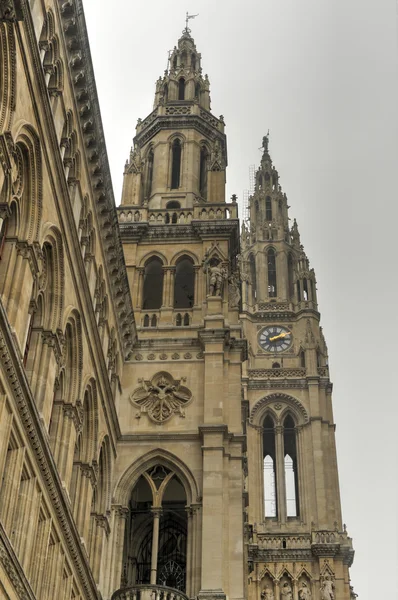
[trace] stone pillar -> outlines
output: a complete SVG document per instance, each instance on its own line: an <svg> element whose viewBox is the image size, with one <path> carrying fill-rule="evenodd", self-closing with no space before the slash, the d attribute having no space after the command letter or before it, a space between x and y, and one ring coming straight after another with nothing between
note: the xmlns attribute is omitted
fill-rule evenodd
<svg viewBox="0 0 398 600"><path fill-rule="evenodd" d="M34 551L29 569L28 570L28 578L37 597L39 599L45 572L45 565L47 554L47 550L49 542L52 521L51 517L45 518L43 512L39 518L35 539Z"/></svg>
<svg viewBox="0 0 398 600"><path fill-rule="evenodd" d="M104 597L110 598L114 591L120 588L123 563L124 536L126 519L129 511L128 508L120 505L113 505L112 510L110 532L105 562L104 571L108 579L103 581Z"/></svg>
<svg viewBox="0 0 398 600"><path fill-rule="evenodd" d="M199 265L194 265L194 278L195 276L194 283L194 305L195 307L199 305L200 303L200 276L201 266Z"/></svg>
<svg viewBox="0 0 398 600"><path fill-rule="evenodd" d="M144 267L137 267L136 270L136 274L138 275L137 279L136 288L136 302L135 307L141 309L142 307L143 282L144 280L144 271L145 271Z"/></svg>
<svg viewBox="0 0 398 600"><path fill-rule="evenodd" d="M152 585L156 585L157 579L157 565L158 555L159 533L159 525L161 509L159 508L152 508L153 518L153 529L152 540L151 563L151 569L150 582Z"/></svg>
<svg viewBox="0 0 398 600"><path fill-rule="evenodd" d="M280 426L275 427L276 465L276 476L278 511L278 519L281 523L285 523L287 518L286 495L285 475L284 460L283 428Z"/></svg>
<svg viewBox="0 0 398 600"><path fill-rule="evenodd" d="M81 418L77 407L62 401L58 401L54 403L53 411L51 439L51 444L53 451L54 459L56 462L61 480L67 489L69 489L72 473L72 468L74 449L77 432L79 431L81 423Z"/></svg>
<svg viewBox="0 0 398 600"><path fill-rule="evenodd" d="M25 242L21 243L17 242L17 257L11 280L11 284L7 301L7 313L9 321L14 328L17 336L22 354L23 350L22 346L25 339L29 314L29 306L32 294L33 279L30 261L32 260L32 248Z"/></svg>

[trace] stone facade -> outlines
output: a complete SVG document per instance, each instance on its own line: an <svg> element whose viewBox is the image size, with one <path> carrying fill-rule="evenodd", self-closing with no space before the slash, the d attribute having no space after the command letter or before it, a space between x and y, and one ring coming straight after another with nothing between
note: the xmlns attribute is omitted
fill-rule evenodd
<svg viewBox="0 0 398 600"><path fill-rule="evenodd" d="M125 167L122 204L115 206L81 0L38 2L4 0L0 2L0 354L0 598L149 600L154 597L165 600L209 599L348 600L354 597L348 574L354 553L341 516L327 350L319 323L315 276L302 247L297 225L288 226L288 206L269 154L267 136L250 208L250 220L239 226L236 198L225 200L227 149L223 118L210 113L210 84L190 31L186 28L171 54L167 71L157 82L153 110L146 119L138 121L134 143Z"/></svg>

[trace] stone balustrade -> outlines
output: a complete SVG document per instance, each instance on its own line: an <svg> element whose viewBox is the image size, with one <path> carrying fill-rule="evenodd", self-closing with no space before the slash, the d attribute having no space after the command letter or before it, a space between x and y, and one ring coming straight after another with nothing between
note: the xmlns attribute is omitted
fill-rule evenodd
<svg viewBox="0 0 398 600"><path fill-rule="evenodd" d="M191 223L192 220L207 220L238 219L238 209L236 203L217 203L219 204L198 205L193 207L193 209L156 209L152 210L145 207L130 208L122 206L118 208L118 219L120 223L127 222L147 222L151 225L161 225L168 224L185 225Z"/></svg>
<svg viewBox="0 0 398 600"><path fill-rule="evenodd" d="M170 587L148 584L142 584L129 587L122 588L113 593L111 600L188 600L187 596L179 590Z"/></svg>

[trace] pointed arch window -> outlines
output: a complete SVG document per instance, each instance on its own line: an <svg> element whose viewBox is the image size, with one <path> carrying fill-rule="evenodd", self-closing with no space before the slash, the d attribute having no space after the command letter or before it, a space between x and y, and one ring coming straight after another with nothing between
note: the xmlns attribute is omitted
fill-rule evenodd
<svg viewBox="0 0 398 600"><path fill-rule="evenodd" d="M182 153L181 142L178 138L173 141L172 147L172 162L171 185L171 189L178 189L180 186L181 162L181 155Z"/></svg>
<svg viewBox="0 0 398 600"><path fill-rule="evenodd" d="M297 294L297 298L298 302L301 302L301 289L300 282L298 279L296 283Z"/></svg>
<svg viewBox="0 0 398 600"><path fill-rule="evenodd" d="M154 155L153 148L151 148L148 154L147 161L147 171L146 192L145 197L148 198L151 196L152 191L153 175Z"/></svg>
<svg viewBox="0 0 398 600"><path fill-rule="evenodd" d="M287 415L283 423L284 431L283 435L284 449L285 488L286 490L286 511L287 517L299 517L299 499L297 461L297 449L295 423L290 415Z"/></svg>
<svg viewBox="0 0 398 600"><path fill-rule="evenodd" d="M271 221L272 221L272 201L270 196L267 196L266 199L266 220Z"/></svg>
<svg viewBox="0 0 398 600"><path fill-rule="evenodd" d="M251 292L252 296L251 300L253 305L256 303L257 295L256 269L256 263L255 258L253 254L250 254L249 262L250 266L251 286Z"/></svg>
<svg viewBox="0 0 398 600"><path fill-rule="evenodd" d="M178 84L178 99L181 100L185 100L185 80L184 78L180 78Z"/></svg>
<svg viewBox="0 0 398 600"><path fill-rule="evenodd" d="M288 294L290 299L294 294L294 276L293 263L293 259L292 254L288 254Z"/></svg>
<svg viewBox="0 0 398 600"><path fill-rule="evenodd" d="M203 198L207 199L207 180L208 172L207 170L208 154L207 150L205 146L202 146L200 153L200 173L199 177L200 181L200 194Z"/></svg>
<svg viewBox="0 0 398 600"><path fill-rule="evenodd" d="M176 268L174 290L174 308L177 309L194 307L194 292L195 274L192 260L187 257L183 257L176 263Z"/></svg>
<svg viewBox="0 0 398 600"><path fill-rule="evenodd" d="M265 517L277 517L277 491L276 468L276 450L274 424L271 417L267 416L263 424L263 475L264 497L264 511Z"/></svg>
<svg viewBox="0 0 398 600"><path fill-rule="evenodd" d="M158 309L162 306L163 290L163 264L159 257L152 257L146 262L144 273L143 296L143 303L142 308L145 310Z"/></svg>
<svg viewBox="0 0 398 600"><path fill-rule="evenodd" d="M277 285L276 262L276 257L275 250L269 249L267 254L268 274L268 291L269 297L277 297Z"/></svg>
<svg viewBox="0 0 398 600"><path fill-rule="evenodd" d="M166 104L168 101L168 84L166 83L164 87L163 95L164 101Z"/></svg>
<svg viewBox="0 0 398 600"><path fill-rule="evenodd" d="M303 280L303 295L304 301L310 300L309 299L308 292L308 285L307 280L305 277Z"/></svg>

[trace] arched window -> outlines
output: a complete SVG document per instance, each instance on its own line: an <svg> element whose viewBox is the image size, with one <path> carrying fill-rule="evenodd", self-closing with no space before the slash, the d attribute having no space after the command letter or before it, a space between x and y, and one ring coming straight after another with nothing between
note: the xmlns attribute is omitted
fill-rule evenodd
<svg viewBox="0 0 398 600"><path fill-rule="evenodd" d="M171 185L171 189L178 189L180 186L181 159L181 142L178 138L173 141L172 147L172 162Z"/></svg>
<svg viewBox="0 0 398 600"><path fill-rule="evenodd" d="M0 229L0 261L2 256L8 227L8 217L6 217L3 221L3 222Z"/></svg>
<svg viewBox="0 0 398 600"><path fill-rule="evenodd" d="M144 328L149 327L149 316L147 313L144 317L143 326L146 327Z"/></svg>
<svg viewBox="0 0 398 600"><path fill-rule="evenodd" d="M199 83L197 82L195 85L195 97L199 100L200 100L201 94L201 87Z"/></svg>
<svg viewBox="0 0 398 600"><path fill-rule="evenodd" d="M164 101L166 104L168 101L168 85L166 84L165 83L163 95Z"/></svg>
<svg viewBox="0 0 398 600"><path fill-rule="evenodd" d="M207 171L208 153L206 147L202 146L200 153L200 172L199 176L200 194L203 198L207 199L207 181L208 169Z"/></svg>
<svg viewBox="0 0 398 600"><path fill-rule="evenodd" d="M309 299L308 294L308 285L307 280L305 277L303 280L303 295L304 301L307 301Z"/></svg>
<svg viewBox="0 0 398 600"><path fill-rule="evenodd" d="M184 78L180 78L179 80L178 95L178 99L180 100L184 100L185 98L185 80Z"/></svg>
<svg viewBox="0 0 398 600"><path fill-rule="evenodd" d="M173 213L172 216L171 222L174 224L176 224L178 222L178 218L177 213Z"/></svg>
<svg viewBox="0 0 398 600"><path fill-rule="evenodd" d="M266 220L271 221L272 221L272 204L271 197L267 196L266 199Z"/></svg>
<svg viewBox="0 0 398 600"><path fill-rule="evenodd" d="M299 516L298 476L297 467L297 456L296 437L295 424L291 416L287 415L283 423L284 431L283 435L284 445L285 486L286 490L286 505L287 517L295 517Z"/></svg>
<svg viewBox="0 0 398 600"><path fill-rule="evenodd" d="M196 68L196 56L193 52L191 55L191 66L194 71Z"/></svg>
<svg viewBox="0 0 398 600"><path fill-rule="evenodd" d="M174 55L173 60L173 68L176 69L177 69L177 55Z"/></svg>
<svg viewBox="0 0 398 600"><path fill-rule="evenodd" d="M278 369L281 368L281 367L280 363L276 362L275 361L272 365L273 370L274 369Z"/></svg>
<svg viewBox="0 0 398 600"><path fill-rule="evenodd" d="M276 456L275 437L274 424L270 416L267 416L263 424L263 474L264 496L264 511L265 517L277 517L277 491L276 468Z"/></svg>
<svg viewBox="0 0 398 600"><path fill-rule="evenodd" d="M176 201L169 201L166 205L166 209L177 209L181 208L180 202Z"/></svg>
<svg viewBox="0 0 398 600"><path fill-rule="evenodd" d="M190 322L189 315L190 314L186 313L184 315L183 325L185 326L189 326Z"/></svg>
<svg viewBox="0 0 398 600"><path fill-rule="evenodd" d="M147 173L146 190L145 197L148 198L151 196L152 191L153 175L154 153L152 147L148 154L147 161Z"/></svg>
<svg viewBox="0 0 398 600"><path fill-rule="evenodd" d="M182 317L180 313L178 313L176 317L176 326L181 326L182 324Z"/></svg>
<svg viewBox="0 0 398 600"><path fill-rule="evenodd" d="M292 254L289 254L287 263L288 269L288 293L290 299L294 294L294 276L293 263L293 259Z"/></svg>
<svg viewBox="0 0 398 600"><path fill-rule="evenodd" d="M158 309L162 306L163 294L163 264L159 257L152 257L146 263L144 272L143 295L143 303L142 308L145 310Z"/></svg>
<svg viewBox="0 0 398 600"><path fill-rule="evenodd" d="M301 289L300 282L298 279L296 283L297 294L297 298L298 302L301 302Z"/></svg>
<svg viewBox="0 0 398 600"><path fill-rule="evenodd" d="M157 325L157 319L156 315L152 315L151 320L151 327L156 327Z"/></svg>
<svg viewBox="0 0 398 600"><path fill-rule="evenodd" d="M256 304L257 292L256 271L256 264L255 259L253 254L251 254L249 259L250 269L251 282L252 298L252 304Z"/></svg>
<svg viewBox="0 0 398 600"><path fill-rule="evenodd" d="M305 368L306 367L305 354L305 353L302 349L300 352L300 364L301 368Z"/></svg>
<svg viewBox="0 0 398 600"><path fill-rule="evenodd" d="M176 264L176 269L174 287L174 308L176 309L193 307L194 303L194 294L195 274L192 260L187 257L181 257Z"/></svg>
<svg viewBox="0 0 398 600"><path fill-rule="evenodd" d="M268 274L268 291L269 297L277 297L277 289L276 266L276 259L275 252L272 248L269 249L267 254Z"/></svg>

